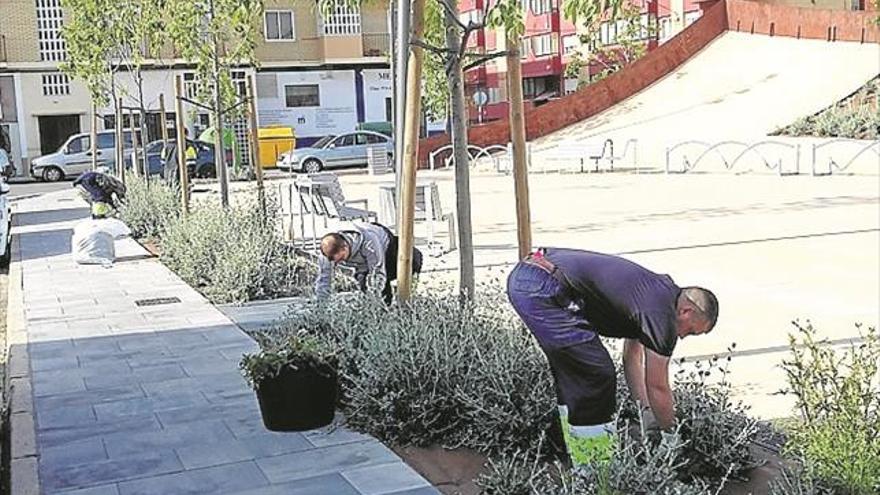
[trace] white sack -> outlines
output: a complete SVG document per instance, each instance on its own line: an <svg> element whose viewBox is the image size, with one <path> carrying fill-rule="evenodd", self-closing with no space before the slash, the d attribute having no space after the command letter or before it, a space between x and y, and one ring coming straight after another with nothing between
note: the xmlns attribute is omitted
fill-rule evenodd
<svg viewBox="0 0 880 495"><path fill-rule="evenodd" d="M71 250L75 261L80 264L95 264L110 265L115 261L115 247L113 235L106 229L101 220L85 220L75 225L71 245Z"/></svg>

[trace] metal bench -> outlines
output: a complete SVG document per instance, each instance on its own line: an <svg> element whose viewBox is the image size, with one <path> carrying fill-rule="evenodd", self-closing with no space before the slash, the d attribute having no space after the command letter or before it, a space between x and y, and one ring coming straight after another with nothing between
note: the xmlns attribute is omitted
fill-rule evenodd
<svg viewBox="0 0 880 495"><path fill-rule="evenodd" d="M627 140L623 150L619 155L615 153L615 145L612 139L586 141L582 143L563 144L547 150L542 160L556 164L556 167L544 165L538 168L544 172L555 171L560 172L573 171L582 173L587 171L588 162L592 162L594 172L599 172L602 163L607 163L607 171L614 171L615 161L622 161L626 156L631 155L633 165L636 166L636 151L637 141L633 139Z"/></svg>

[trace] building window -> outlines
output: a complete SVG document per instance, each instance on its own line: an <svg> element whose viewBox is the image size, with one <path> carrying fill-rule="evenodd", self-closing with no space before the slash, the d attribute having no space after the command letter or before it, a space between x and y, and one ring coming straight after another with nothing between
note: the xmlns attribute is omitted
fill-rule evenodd
<svg viewBox="0 0 880 495"><path fill-rule="evenodd" d="M501 101L500 88L496 87L485 88L488 96L487 100L487 104L497 103Z"/></svg>
<svg viewBox="0 0 880 495"><path fill-rule="evenodd" d="M36 10L38 42L41 61L62 61L66 59L66 46L62 36L63 16L61 0L36 0Z"/></svg>
<svg viewBox="0 0 880 495"><path fill-rule="evenodd" d="M53 96L70 95L70 86L69 77L64 74L58 73L56 74L46 74L42 75L42 88L44 96Z"/></svg>
<svg viewBox="0 0 880 495"><path fill-rule="evenodd" d="M650 30L650 19L648 14L641 14L639 19L640 27L640 39L648 39Z"/></svg>
<svg viewBox="0 0 880 495"><path fill-rule="evenodd" d="M540 77L538 78L523 78L523 97L526 99L532 99L546 90L545 79Z"/></svg>
<svg viewBox="0 0 880 495"><path fill-rule="evenodd" d="M580 46L580 41L578 35L570 35L562 37L563 44L564 54L569 55L574 54Z"/></svg>
<svg viewBox="0 0 880 495"><path fill-rule="evenodd" d="M660 26L659 31L659 40L666 40L671 37L672 31L672 22L671 17L667 16L659 19Z"/></svg>
<svg viewBox="0 0 880 495"><path fill-rule="evenodd" d="M471 23L476 24L482 23L483 17L483 11L478 9L472 10L459 14L459 18L462 23L467 26Z"/></svg>
<svg viewBox="0 0 880 495"><path fill-rule="evenodd" d="M315 84L313 85L291 85L285 86L286 105L288 108L299 107L320 107L320 94L319 85Z"/></svg>
<svg viewBox="0 0 880 495"><path fill-rule="evenodd" d="M323 13L321 17L322 31L325 36L343 36L356 35L361 33L361 28L360 9L358 4L351 4L345 0L335 0L327 13Z"/></svg>
<svg viewBox="0 0 880 495"><path fill-rule="evenodd" d="M247 95L247 75L245 71L231 71L230 78L231 76L231 81L235 88L240 98L245 98Z"/></svg>
<svg viewBox="0 0 880 495"><path fill-rule="evenodd" d="M555 53L554 42L555 38L553 34L543 34L545 35L535 36L530 38L532 51L536 57L546 56Z"/></svg>
<svg viewBox="0 0 880 495"><path fill-rule="evenodd" d="M551 12L551 0L530 0L530 6L532 13L536 15L540 15Z"/></svg>
<svg viewBox="0 0 880 495"><path fill-rule="evenodd" d="M183 75L184 92L187 98L195 100L198 94L198 81L197 74L193 72L185 72Z"/></svg>
<svg viewBox="0 0 880 495"><path fill-rule="evenodd" d="M522 37L520 38L519 49L521 59L527 59L530 55L530 41L526 38Z"/></svg>
<svg viewBox="0 0 880 495"><path fill-rule="evenodd" d="M552 0L521 0L521 4L524 11L528 12L529 11L534 15L540 15L548 13L552 11Z"/></svg>
<svg viewBox="0 0 880 495"><path fill-rule="evenodd" d="M603 45L610 45L616 43L617 33L617 24L613 22L608 22L606 21L601 23L600 30L600 43Z"/></svg>
<svg viewBox="0 0 880 495"><path fill-rule="evenodd" d="M690 25L701 17L701 11L697 10L696 11L686 12L684 16L685 24L686 27Z"/></svg>
<svg viewBox="0 0 880 495"><path fill-rule="evenodd" d="M295 39L294 26L294 16L292 11L266 11L265 16L265 37L267 41L289 41Z"/></svg>

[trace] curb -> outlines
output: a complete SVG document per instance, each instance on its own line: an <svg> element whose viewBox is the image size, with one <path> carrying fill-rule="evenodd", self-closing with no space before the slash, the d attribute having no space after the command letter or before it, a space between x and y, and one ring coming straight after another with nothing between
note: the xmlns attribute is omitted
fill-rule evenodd
<svg viewBox="0 0 880 495"><path fill-rule="evenodd" d="M26 322L24 311L20 243L18 236L14 236L12 246L12 261L9 268L7 322L7 346L8 356L7 383L10 399L9 407L10 463L10 495L37 495L41 494L38 470L38 460L35 425Z"/></svg>
<svg viewBox="0 0 880 495"><path fill-rule="evenodd" d="M41 196L46 193L33 193L35 194L30 194L12 197L8 198L10 202L15 202L23 200L35 198Z"/></svg>

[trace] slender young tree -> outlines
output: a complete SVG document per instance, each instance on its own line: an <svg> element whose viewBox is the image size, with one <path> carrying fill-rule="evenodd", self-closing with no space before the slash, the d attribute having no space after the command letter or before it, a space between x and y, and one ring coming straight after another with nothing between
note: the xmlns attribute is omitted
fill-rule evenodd
<svg viewBox="0 0 880 495"><path fill-rule="evenodd" d="M100 107L116 101L118 96L129 99L139 110L140 132L143 140L147 140L146 125L146 109L143 72L149 57L159 53L165 38L165 24L163 20L164 0L62 0L62 5L70 12L62 29L67 51L67 60L60 66L63 72L85 83L95 104ZM121 78L130 77L135 94L130 94L127 84L122 84ZM149 175L145 152L142 163L133 166L141 166L144 173Z"/></svg>
<svg viewBox="0 0 880 495"><path fill-rule="evenodd" d="M210 108L214 132L217 175L220 183L221 203L224 207L229 205L228 175L224 150L224 117L230 115L240 96L231 76L231 69L256 65L254 52L263 14L263 2L259 0L165 0L167 16L167 33L179 54L194 64L196 73L197 101ZM243 109L239 105L238 113Z"/></svg>
<svg viewBox="0 0 880 495"><path fill-rule="evenodd" d="M506 51L490 53L468 51L469 38L478 31L486 27L485 20L493 15L493 6L483 9L478 21L470 20L466 23L461 20L455 0L435 0L426 5L426 32L423 40L413 40L432 54L425 65L427 97L427 107L432 108L445 108L448 120L447 126L451 136L455 169L456 203L460 269L460 295L465 299L474 296L475 278L469 173L468 130L468 112L464 86L464 71L505 55Z"/></svg>

